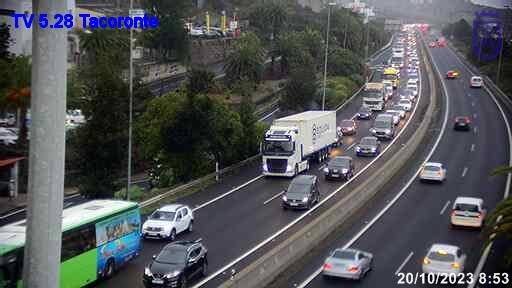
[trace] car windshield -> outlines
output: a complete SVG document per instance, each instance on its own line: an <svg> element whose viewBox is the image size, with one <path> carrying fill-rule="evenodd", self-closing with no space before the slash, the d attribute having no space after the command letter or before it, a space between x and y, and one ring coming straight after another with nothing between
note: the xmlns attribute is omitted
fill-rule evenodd
<svg viewBox="0 0 512 288"><path fill-rule="evenodd" d="M156 262L168 264L177 264L184 263L186 258L187 252L187 251L184 247L176 246L170 246L172 247L167 247L162 250L155 260Z"/></svg>
<svg viewBox="0 0 512 288"><path fill-rule="evenodd" d="M348 158L335 158L333 159L328 162L329 166L343 167L347 167L348 168L350 161Z"/></svg>
<svg viewBox="0 0 512 288"><path fill-rule="evenodd" d="M174 220L175 214L175 212L159 211L157 210L149 216L149 219L154 220Z"/></svg>
<svg viewBox="0 0 512 288"><path fill-rule="evenodd" d="M440 171L441 168L437 166L434 166L428 165L424 167L424 170L429 171L435 172Z"/></svg>
<svg viewBox="0 0 512 288"><path fill-rule="evenodd" d="M354 122L353 124L352 120L343 120L340 125L342 127L353 127L353 126Z"/></svg>
<svg viewBox="0 0 512 288"><path fill-rule="evenodd" d="M395 80L397 79L397 75L393 74L385 74L383 78L386 80Z"/></svg>
<svg viewBox="0 0 512 288"><path fill-rule="evenodd" d="M293 152L293 145L291 141L283 141L265 140L263 146L263 152L267 154L284 153L289 153Z"/></svg>
<svg viewBox="0 0 512 288"><path fill-rule="evenodd" d="M449 262L453 262L455 259L454 255L446 253L440 253L433 251L434 252L430 252L428 256L429 259L434 261Z"/></svg>
<svg viewBox="0 0 512 288"><path fill-rule="evenodd" d="M411 96L413 95L413 91L409 89L407 89L403 91L403 95L406 96Z"/></svg>
<svg viewBox="0 0 512 288"><path fill-rule="evenodd" d="M389 128L389 123L387 121L379 120L377 121L375 121L374 126L376 128Z"/></svg>
<svg viewBox="0 0 512 288"><path fill-rule="evenodd" d="M292 182L289 187L287 191L287 194L290 195L304 195L308 194L311 188L311 184L301 183Z"/></svg>
<svg viewBox="0 0 512 288"><path fill-rule="evenodd" d="M377 139L373 138L363 138L360 143L362 145L376 145L377 143Z"/></svg>
<svg viewBox="0 0 512 288"><path fill-rule="evenodd" d="M354 251L346 250L335 250L332 256L333 258L349 260L354 260L355 258L356 253Z"/></svg>
<svg viewBox="0 0 512 288"><path fill-rule="evenodd" d="M360 113L366 113L370 112L369 108L365 107L361 107L359 110Z"/></svg>
<svg viewBox="0 0 512 288"><path fill-rule="evenodd" d="M392 107L391 110L402 111L404 111L404 107L397 105L396 105Z"/></svg>
<svg viewBox="0 0 512 288"><path fill-rule="evenodd" d="M400 99L399 104L405 105L409 105L411 103L407 100L401 100Z"/></svg>
<svg viewBox="0 0 512 288"><path fill-rule="evenodd" d="M460 211L477 212L479 212L478 207L477 205L471 204L457 203L455 206L455 210Z"/></svg>

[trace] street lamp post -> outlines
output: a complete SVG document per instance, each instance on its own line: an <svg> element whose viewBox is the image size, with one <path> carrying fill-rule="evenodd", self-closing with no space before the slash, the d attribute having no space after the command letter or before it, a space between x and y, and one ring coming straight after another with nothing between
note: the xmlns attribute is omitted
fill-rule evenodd
<svg viewBox="0 0 512 288"><path fill-rule="evenodd" d="M327 22L326 41L325 53L324 70L323 88L322 105L322 111L325 110L325 106L326 86L327 71L328 51L329 39L330 21L331 7L337 4L335 3L329 3L328 6L328 18Z"/></svg>
<svg viewBox="0 0 512 288"><path fill-rule="evenodd" d="M130 48L129 63L129 120L128 143L128 152L127 183L126 200L130 200L130 194L131 176L132 172L131 168L132 164L132 137L133 107L133 49L133 26L130 29L129 50ZM133 9L133 0L130 0L130 11L134 10Z"/></svg>
<svg viewBox="0 0 512 288"><path fill-rule="evenodd" d="M504 26L502 26L501 29L501 45L499 57L498 61L498 65L496 75L496 84L499 86L501 70L502 62L503 51L505 46L504 45L505 39ZM506 9L510 9L510 5L504 5L505 10Z"/></svg>

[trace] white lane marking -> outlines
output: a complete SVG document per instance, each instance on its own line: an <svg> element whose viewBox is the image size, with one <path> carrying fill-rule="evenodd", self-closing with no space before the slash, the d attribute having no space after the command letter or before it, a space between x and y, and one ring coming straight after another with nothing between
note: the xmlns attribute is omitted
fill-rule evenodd
<svg viewBox="0 0 512 288"><path fill-rule="evenodd" d="M476 135L478 130L477 127L474 127L473 130Z"/></svg>
<svg viewBox="0 0 512 288"><path fill-rule="evenodd" d="M475 151L475 146L476 148L475 144L472 144L470 150L471 152Z"/></svg>
<svg viewBox="0 0 512 288"><path fill-rule="evenodd" d="M194 211L196 211L205 207L227 196L256 181L264 177L264 175L262 174L246 182L241 185L234 188L225 193L206 202L192 209Z"/></svg>
<svg viewBox="0 0 512 288"><path fill-rule="evenodd" d="M439 135L426 158L419 166L415 173L398 193L379 213L350 240L342 247L346 249L350 247L386 213L398 200L412 184L415 180L417 176L420 172L424 164L429 161L439 144L446 129L447 123L448 122L449 108L448 92L444 81L441 82L445 96L446 106L446 110L444 116L442 127ZM304 288L315 278L322 272L322 267L320 267L315 271L303 282L297 288ZM436 71L441 79L443 79L443 77L439 71L440 71L435 62L433 62Z"/></svg>
<svg viewBox="0 0 512 288"><path fill-rule="evenodd" d="M443 214L449 205L451 201L449 199L445 204L440 212L440 215L444 215Z"/></svg>
<svg viewBox="0 0 512 288"><path fill-rule="evenodd" d="M320 171L327 166L324 164L322 165L318 168L318 171Z"/></svg>
<svg viewBox="0 0 512 288"><path fill-rule="evenodd" d="M468 172L468 168L466 167L464 167L461 177L465 177L466 173Z"/></svg>
<svg viewBox="0 0 512 288"><path fill-rule="evenodd" d="M476 119L477 118L477 114L475 112L473 115L473 119Z"/></svg>
<svg viewBox="0 0 512 288"><path fill-rule="evenodd" d="M347 147L346 151L348 151L352 148L358 143L355 142L352 144L348 147Z"/></svg>
<svg viewBox="0 0 512 288"><path fill-rule="evenodd" d="M395 275L399 275L398 274L410 259L414 254L411 250L411 252L409 254L401 264L395 272Z"/></svg>
<svg viewBox="0 0 512 288"><path fill-rule="evenodd" d="M264 205L268 204L268 203L282 195L285 192L283 191L282 191L277 194L273 196L267 200L263 203Z"/></svg>
<svg viewBox="0 0 512 288"><path fill-rule="evenodd" d="M498 108L505 123L506 128L508 136L509 147L509 166L512 166L512 158L510 155L512 155L512 131L509 122L501 105L496 98L492 92L484 84L483 87L493 100L495 104ZM473 278L480 274L487 259L493 244L492 241L485 249L481 257L473 274ZM509 196L509 191L512 179L512 173L508 173L507 178L505 190L503 199L507 199ZM449 50L454 56L456 60L464 66L466 70L472 74L472 72L469 68L466 63L459 59L459 58L451 48L447 50ZM476 280L468 285L468 288L474 288L477 282ZM501 219L501 215L499 215L497 219Z"/></svg>
<svg viewBox="0 0 512 288"><path fill-rule="evenodd" d="M471 104L474 108L475 105L475 102L473 101L472 100Z"/></svg>
<svg viewBox="0 0 512 288"><path fill-rule="evenodd" d="M280 108L277 108L270 113L258 120L259 122L263 121L271 116L280 110Z"/></svg>
<svg viewBox="0 0 512 288"><path fill-rule="evenodd" d="M191 288L197 288L202 286L236 264L255 252L265 245L269 243L289 229L311 214L322 205L336 195L340 191L355 180L358 176L371 167L386 151L390 149L400 136L406 129L411 122L417 110L417 106L416 104L408 120L404 126L389 144L384 149L381 153L360 170L354 176L328 195L313 207L269 237L259 243L246 252L214 272ZM374 222L370 222L361 234L355 237L355 239L359 238L376 220L374 218ZM420 82L419 80L418 90L421 91L421 72L419 70L419 74ZM443 133L446 123L448 115L446 113L445 116L444 125L441 133ZM420 103L421 98L423 93L420 93L416 103ZM434 147L436 147L440 140L439 137ZM421 168L415 173L418 174ZM320 268L318 273L322 272Z"/></svg>

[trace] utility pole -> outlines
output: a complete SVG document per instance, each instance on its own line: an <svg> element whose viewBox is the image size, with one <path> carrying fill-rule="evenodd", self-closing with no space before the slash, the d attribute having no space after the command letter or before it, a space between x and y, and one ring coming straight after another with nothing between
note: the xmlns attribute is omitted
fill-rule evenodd
<svg viewBox="0 0 512 288"><path fill-rule="evenodd" d="M367 15L366 13L364 22L366 22L367 26L366 44L365 47L365 61L369 60L368 59L369 42L370 26L369 22L368 13Z"/></svg>
<svg viewBox="0 0 512 288"><path fill-rule="evenodd" d="M130 192L131 178L132 170L131 172L132 164L132 143L133 109L133 51L133 25L130 29L129 46L130 51L129 60L129 120L128 143L128 154L127 181L126 200L130 201ZM134 10L133 9L133 0L130 0L130 11Z"/></svg>
<svg viewBox="0 0 512 288"><path fill-rule="evenodd" d="M502 63L502 59L504 47L504 40L505 42L504 33L504 27L502 27L501 33L501 44L499 56L497 69L496 76L496 85L498 85L499 87L500 81L501 67ZM499 35L497 39L499 42L499 37L500 37Z"/></svg>
<svg viewBox="0 0 512 288"><path fill-rule="evenodd" d="M41 29L38 25L34 25L32 41L32 77L31 122L29 150L29 169L28 192L27 221L27 233L24 253L23 286L33 288L54 288L60 286L60 270L62 231L62 219L64 180L65 138L66 85L67 77L67 29ZM67 12L67 1L40 0L33 2L33 11L36 18L41 14L48 14L48 19L53 19L54 15Z"/></svg>
<svg viewBox="0 0 512 288"><path fill-rule="evenodd" d="M329 39L330 21L331 7L337 4L335 3L329 3L328 6L328 18L327 22L326 41L325 53L324 70L323 88L322 105L322 111L325 110L325 106L326 86L327 71L328 51Z"/></svg>

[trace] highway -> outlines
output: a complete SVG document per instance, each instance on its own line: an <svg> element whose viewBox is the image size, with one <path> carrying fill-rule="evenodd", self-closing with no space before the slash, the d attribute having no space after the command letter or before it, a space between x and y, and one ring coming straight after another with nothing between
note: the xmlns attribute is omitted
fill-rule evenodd
<svg viewBox="0 0 512 288"><path fill-rule="evenodd" d="M509 139L503 117L490 95L483 89L470 89L468 80L472 75L449 48L434 48L430 49L434 62L442 75L447 95L444 95L442 113L448 118L445 126L434 129L432 140L441 134L439 144L429 159L443 163L447 169L448 180L441 185L420 183L414 175L425 158L425 153L406 166L357 217L338 234L334 235L300 264L298 268L283 277L288 287L398 287L398 273L414 273L421 272L421 261L432 243L441 243L457 245L468 255L464 272L473 273L479 260L482 243L482 238L478 232L465 229L449 229L449 216L451 205L457 196L466 196L483 198L486 206L491 209L503 198L506 182L504 177L489 177L490 172L498 166L508 164ZM324 279L318 272L327 254L335 247L355 247L374 254L373 270L360 282L336 279ZM454 116L469 115L472 119L473 129L468 132L455 132L452 128ZM400 193L401 197L359 238L353 237ZM455 69L462 72L460 79L450 80L444 79L446 71ZM420 287L437 287L438 285L422 285L418 284L405 286ZM426 146L431 149L434 141L430 141Z"/></svg>
<svg viewBox="0 0 512 288"><path fill-rule="evenodd" d="M347 189L342 190L320 207L311 213L295 211L283 211L280 206L280 197L282 190L286 188L290 180L285 178L264 178L260 176L262 164L258 163L253 166L247 168L235 177L178 201L194 208L195 218L194 233L178 235L178 240L202 238L209 251L209 270L211 275L220 274L210 279L198 279L202 282L209 280L203 287L216 287L229 277L229 273L224 273L227 268L238 271L298 228L309 221L317 214L324 210L347 193ZM149 263L153 254L157 254L167 242L163 241L144 241L142 255L121 269L111 280L101 283L99 287L141 287L141 276L145 265ZM354 145L361 137L369 135L369 131L372 121L358 121L358 132L355 136L345 137L343 147L333 152L334 155L352 155L356 161L356 173L371 162L373 158L355 158ZM308 173L319 175L322 180L319 186L322 198L327 196L345 183L341 182L324 182L321 170L323 166L314 164ZM361 99L357 97L338 111L338 121L352 118L361 104ZM291 223L306 214L309 214L298 224L285 229ZM419 105L425 108L428 100L423 96ZM420 120L421 116L413 117L413 126ZM227 264L238 258L238 262L233 267ZM401 136L394 146L399 146L403 141ZM252 182L237 189L236 187L248 181ZM381 158L387 158L392 149L387 153ZM224 193L228 194L213 201ZM260 245L266 241L270 242L266 245ZM383 59L375 59L381 63ZM251 250L255 253L246 253ZM400 127L404 125L402 120ZM357 178L353 183L357 184Z"/></svg>

